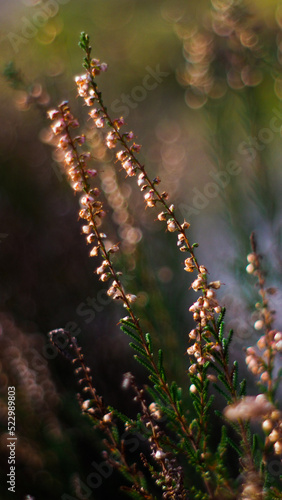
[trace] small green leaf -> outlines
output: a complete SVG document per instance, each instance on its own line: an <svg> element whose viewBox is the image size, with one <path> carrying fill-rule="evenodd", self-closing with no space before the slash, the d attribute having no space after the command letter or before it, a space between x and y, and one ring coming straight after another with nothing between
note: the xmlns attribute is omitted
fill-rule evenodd
<svg viewBox="0 0 282 500"><path fill-rule="evenodd" d="M239 456L239 458L242 454L241 450L240 449L236 443L229 437L227 435L226 439L227 443L236 451Z"/></svg>
<svg viewBox="0 0 282 500"><path fill-rule="evenodd" d="M142 342L139 336L132 332L130 329L123 325L121 325L120 328L122 331L135 340L136 343L142 344Z"/></svg>
<svg viewBox="0 0 282 500"><path fill-rule="evenodd" d="M147 333L145 334L146 342L147 346L150 353L152 353L152 346L151 337L149 333Z"/></svg>
<svg viewBox="0 0 282 500"><path fill-rule="evenodd" d="M131 348L132 348L137 351L137 352L145 357L147 357L147 355L143 348L138 345L137 345L132 342L129 343L129 344Z"/></svg>
<svg viewBox="0 0 282 500"><path fill-rule="evenodd" d="M246 394L246 379L243 379L240 384L239 396L242 397L240 396L245 396Z"/></svg>
<svg viewBox="0 0 282 500"><path fill-rule="evenodd" d="M236 389L238 384L238 363L239 362L235 361L234 360L233 367L232 381L234 389Z"/></svg>
<svg viewBox="0 0 282 500"><path fill-rule="evenodd" d="M153 374L155 374L153 367L146 361L142 358L141 359L138 355L134 355L134 358L141 364L150 372Z"/></svg>

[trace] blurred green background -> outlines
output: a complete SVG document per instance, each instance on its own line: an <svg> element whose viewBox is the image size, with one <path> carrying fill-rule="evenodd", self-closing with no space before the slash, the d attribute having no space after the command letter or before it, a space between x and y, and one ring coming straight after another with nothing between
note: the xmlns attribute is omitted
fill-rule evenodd
<svg viewBox="0 0 282 500"><path fill-rule="evenodd" d="M101 462L101 444L86 420L81 417L75 395L78 388L69 363L47 350L47 331L71 325L84 349L99 393L104 395L106 403L134 413L129 397L120 389L123 372L133 370L141 382L147 379L131 358L127 342L117 325L121 312L118 305L105 301L104 288L93 273L96 266L88 257L88 250L77 219L78 204L57 162L58 156L50 144L46 111L67 99L96 150L95 166L100 170L105 196L111 205L107 231L113 241L122 241L124 252L119 261L130 291L139 295L137 310L147 329L153 332L157 346L168 346L165 360L170 377L187 388L187 335L192 325L189 308L194 298L182 269L183 255L177 251L174 235L166 233L149 210L144 210L144 203L133 179L126 180L109 155L104 156L101 145L87 118L87 111L76 96L74 76L82 72L82 52L78 46L80 31L90 34L93 56L109 64L108 72L99 77L99 86L114 117L121 113L142 146L142 158L152 176L159 175L179 214L191 223L191 240L200 243L199 261L207 266L212 278L225 282L220 301L228 307L228 324L235 327L234 355L240 362L242 376L245 372L242 348L255 342L253 304L256 300L252 279L245 274L250 232L255 229L260 250L264 253L269 285L278 287L281 282L281 182L282 14L281 2L266 0L244 2L221 0L190 2L184 0L156 1L119 0L1 1L0 40L0 61L3 74L0 84L0 282L1 334L0 338L1 426L3 437L0 444L1 476L1 499L10 498L6 486L7 460L6 437L6 394L8 384L17 388L17 500L30 493L36 500L59 499L65 493L80 498L75 486L78 477L85 482L93 461ZM90 493L89 499L123 498L117 491L119 477L114 475ZM154 88L144 91L144 77L156 74ZM119 201L110 196L112 182L119 184ZM280 291L273 298L273 309L282 301ZM236 162L236 173L231 172L230 161ZM281 321L281 307L277 315L277 326Z"/></svg>

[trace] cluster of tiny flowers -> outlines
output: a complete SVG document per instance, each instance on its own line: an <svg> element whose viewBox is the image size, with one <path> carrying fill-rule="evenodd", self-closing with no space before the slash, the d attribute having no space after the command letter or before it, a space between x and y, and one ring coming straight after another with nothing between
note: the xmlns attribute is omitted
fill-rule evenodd
<svg viewBox="0 0 282 500"><path fill-rule="evenodd" d="M264 431L267 435L266 442L266 446L271 445L272 443L275 453L278 455L282 455L282 416L280 410L274 409L262 423L262 427Z"/></svg>
<svg viewBox="0 0 282 500"><path fill-rule="evenodd" d="M192 329L189 334L189 338L195 343L187 349L188 356L194 356L195 362L189 367L189 372L192 374L196 373L197 369L197 365L202 365L209 361L214 361L213 352L220 350L219 344L212 342L213 341L206 343L204 347L201 342L201 334L203 329L207 326L209 321L214 319L214 315L221 312L221 308L217 301L215 290L220 288L221 284L220 281L207 282L207 269L203 266L199 266L199 272L196 279L191 285L194 291L202 291L202 295L197 300L189 309L193 314L193 319L197 324L196 328ZM192 262L190 257L185 262L185 266L187 271L191 272ZM205 332L208 337L210 332Z"/></svg>
<svg viewBox="0 0 282 500"><path fill-rule="evenodd" d="M96 270L96 272L102 282L107 282L110 278L114 278L107 292L109 296L115 299L122 299L125 306L133 303L138 298L132 294L126 294L120 282L119 277L122 273L117 273L113 270L110 259L110 254L116 253L119 249L119 245L112 245L106 249L105 240L108 238L106 234L98 230L101 224L101 219L106 215L101 201L97 199L100 194L100 190L96 187L90 188L89 180L97 175L97 170L89 169L86 161L90 159L90 153L86 152L79 153L76 147L82 145L85 140L84 136L79 136L72 138L70 134L70 129L79 126L78 122L71 113L67 102L63 102L56 110L49 111L49 116L52 120L59 119L52 125L52 129L55 135L61 135L57 146L64 150L66 170L72 182L72 186L75 191L85 191L80 200L81 208L79 212L79 217L85 221L81 231L85 234L88 245L95 243L90 252L90 257L95 257L101 254L103 258L101 265Z"/></svg>
<svg viewBox="0 0 282 500"><path fill-rule="evenodd" d="M276 330L272 330L261 336L257 342L257 349L254 347L248 347L246 350L246 363L250 371L256 376L260 376L260 381L263 383L268 383L271 377L268 369L269 363L269 358L282 351L282 333Z"/></svg>
<svg viewBox="0 0 282 500"><path fill-rule="evenodd" d="M220 281L207 283L207 269L203 266L198 266L192 250L186 236L185 231L191 225L185 221L180 225L174 214L174 205L167 205L168 193L159 191L158 187L161 181L159 177L150 180L144 168L136 158L135 154L139 153L141 146L133 142L132 146L129 142L134 140L134 132L121 133L120 129L125 125L122 117L112 121L104 106L96 85L93 81L91 71L87 74L76 79L78 86L78 93L88 100L85 104L91 105L98 102L100 108L93 108L89 113L95 124L99 128L101 119L112 129L107 133L106 144L109 149L115 149L118 143L123 147L116 152L116 158L121 164L126 173L130 177L138 175L137 184L143 194L146 207L151 208L155 207L160 202L164 209L157 216L159 221L165 221L168 232L178 232L178 239L177 244L181 252L190 252L191 256L186 259L184 268L188 273L198 269L199 273L197 278L192 284L192 288L196 291L202 290L202 295L190 308L197 325L188 336L195 342L193 346L189 347L188 354L197 360L190 368L190 373L195 373L198 364L202 365L209 360L213 360L212 351L221 347L217 344L210 342L203 347L201 343L201 333L203 328L207 326L208 322L214 318L214 314L222 311L216 299L215 289L220 287ZM119 298L121 292L115 281L108 292L115 298ZM89 96L93 95L94 90L95 96L89 104ZM128 301L135 300L135 296L128 296ZM83 86L83 92L80 91Z"/></svg>
<svg viewBox="0 0 282 500"><path fill-rule="evenodd" d="M271 384L273 359L274 359L275 355L282 351L282 334L281 332L271 328L273 321L273 312L269 310L267 295L275 293L275 289L271 288L266 290L264 288L264 277L260 267L260 259L257 253L254 251L247 256L248 264L246 268L247 273L257 276L260 287L259 293L261 297L261 301L256 303L257 314L256 312L257 319L254 324L254 327L256 331L264 330L265 333L259 338L255 347L248 347L246 350L246 363L250 371L256 376L260 376L260 382L268 385Z"/></svg>
<svg viewBox="0 0 282 500"><path fill-rule="evenodd" d="M66 171L71 181L71 184L74 191L80 192L84 190L84 184L86 179L97 176L97 171L92 169L87 169L86 160L90 158L90 154L84 152L80 154L77 153L77 146L82 146L85 141L85 135L79 135L73 138L70 136L70 129L77 128L79 124L70 111L69 104L65 100L58 108L48 112L49 118L54 121L51 128L55 136L60 136L57 146L63 152ZM86 202L86 197L84 197L84 205ZM97 192L93 191L93 195L97 194Z"/></svg>

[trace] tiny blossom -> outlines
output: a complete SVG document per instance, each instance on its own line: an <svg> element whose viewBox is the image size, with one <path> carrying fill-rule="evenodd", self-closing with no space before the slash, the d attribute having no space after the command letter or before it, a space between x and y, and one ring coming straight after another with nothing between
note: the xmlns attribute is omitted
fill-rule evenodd
<svg viewBox="0 0 282 500"><path fill-rule="evenodd" d="M144 185L146 181L145 175L143 172L139 174L137 183L139 187Z"/></svg>
<svg viewBox="0 0 282 500"><path fill-rule="evenodd" d="M120 161L122 161L126 159L127 155L127 153L125 151L121 150L117 152L116 155L117 159Z"/></svg>
<svg viewBox="0 0 282 500"><path fill-rule="evenodd" d="M261 330L264 326L264 324L263 320L257 320L254 324L254 328L257 330Z"/></svg>
<svg viewBox="0 0 282 500"><path fill-rule="evenodd" d="M155 403L154 402L150 404L148 408L149 410L149 411L153 417L154 418L157 420L160 420L162 417L162 413L159 406Z"/></svg>
<svg viewBox="0 0 282 500"><path fill-rule="evenodd" d="M201 276L202 275L198 275L198 278L195 280L194 281L191 286L195 291L198 291L203 285L203 280Z"/></svg>
<svg viewBox="0 0 282 500"><path fill-rule="evenodd" d="M190 257L185 260L185 265L184 270L188 272L193 272L194 268L195 268L193 259L194 258Z"/></svg>
<svg viewBox="0 0 282 500"><path fill-rule="evenodd" d="M130 148L130 150L134 152L139 153L140 149L141 149L141 145L134 143Z"/></svg>
<svg viewBox="0 0 282 500"><path fill-rule="evenodd" d="M154 458L157 460L163 460L166 456L166 454L161 450L157 450L154 454Z"/></svg>
<svg viewBox="0 0 282 500"><path fill-rule="evenodd" d="M93 169L88 169L85 171L89 177L95 177L97 174L97 170Z"/></svg>
<svg viewBox="0 0 282 500"><path fill-rule="evenodd" d="M103 421L106 423L110 423L112 420L113 415L111 411L110 413L105 414L103 417Z"/></svg>
<svg viewBox="0 0 282 500"><path fill-rule="evenodd" d="M133 294L127 294L126 297L129 303L133 303L137 300L137 296Z"/></svg>
<svg viewBox="0 0 282 500"><path fill-rule="evenodd" d="M105 124L105 122L104 118L100 117L96 119L95 120L95 124L97 128L103 128Z"/></svg>
<svg viewBox="0 0 282 500"><path fill-rule="evenodd" d="M201 274L207 274L207 272L208 272L206 267L202 265L200 265L199 270Z"/></svg>
<svg viewBox="0 0 282 500"><path fill-rule="evenodd" d="M84 152L80 154L79 159L83 161L86 160L90 159L91 157L91 156L90 152Z"/></svg>
<svg viewBox="0 0 282 500"><path fill-rule="evenodd" d="M249 263L253 263L256 259L256 255L253 253L251 253L247 255L247 260Z"/></svg>
<svg viewBox="0 0 282 500"><path fill-rule="evenodd" d="M174 221L175 220L168 220L167 223L167 228L169 232L173 232L177 230L177 227Z"/></svg>
<svg viewBox="0 0 282 500"><path fill-rule="evenodd" d="M150 201L154 200L154 192L155 191L151 190L149 192L144 195L145 202L146 201Z"/></svg>
<svg viewBox="0 0 282 500"><path fill-rule="evenodd" d="M272 431L268 437L269 439L269 441L274 442L276 442L279 437L279 432L275 429L273 430Z"/></svg>
<svg viewBox="0 0 282 500"><path fill-rule="evenodd" d="M127 138L126 139L130 141L131 140L134 138L134 133L131 131L123 135Z"/></svg>
<svg viewBox="0 0 282 500"><path fill-rule="evenodd" d="M99 251L99 247L97 246L95 246L90 252L90 256L92 257L96 256L94 257L98 256Z"/></svg>
<svg viewBox="0 0 282 500"><path fill-rule="evenodd" d="M72 151L68 151L65 155L65 161L68 165L72 165L74 161L75 157L73 152Z"/></svg>
<svg viewBox="0 0 282 500"><path fill-rule="evenodd" d="M129 372L128 372L123 375L122 388L126 390L130 388L132 379L132 374Z"/></svg>
<svg viewBox="0 0 282 500"><path fill-rule="evenodd" d="M114 253L115 253L119 251L119 247L116 243L116 245L114 245L109 248L109 252Z"/></svg>
<svg viewBox="0 0 282 500"><path fill-rule="evenodd" d="M124 124L125 123L123 117L121 117L119 118L114 120L113 123L114 127L115 127L119 130Z"/></svg>
<svg viewBox="0 0 282 500"><path fill-rule="evenodd" d="M66 125L65 124L63 119L59 119L55 124L51 126L52 129L54 134L57 135L64 131Z"/></svg>
<svg viewBox="0 0 282 500"><path fill-rule="evenodd" d="M85 135L79 135L80 136L76 136L74 139L74 141L76 141L79 146L83 145L85 142Z"/></svg>
<svg viewBox="0 0 282 500"><path fill-rule="evenodd" d="M208 287L216 289L219 289L221 285L221 282L219 281L212 281L214 282L210 282L208 286Z"/></svg>
<svg viewBox="0 0 282 500"><path fill-rule="evenodd" d="M96 237L94 233L92 233L88 235L86 239L89 244L93 242L93 240L94 242Z"/></svg>
<svg viewBox="0 0 282 500"><path fill-rule="evenodd" d="M51 110L50 109L47 113L48 117L52 120L53 120L59 116L59 111L55 109Z"/></svg>
<svg viewBox="0 0 282 500"><path fill-rule="evenodd" d="M158 214L158 220L163 221L167 220L166 219L166 213L164 212L162 212Z"/></svg>
<svg viewBox="0 0 282 500"><path fill-rule="evenodd" d="M89 115L92 119L96 119L99 118L99 110L97 108L93 108L89 113Z"/></svg>
<svg viewBox="0 0 282 500"><path fill-rule="evenodd" d="M87 96L86 98L85 96L85 101L86 105L90 107L91 106L93 105L95 101L95 97L93 96Z"/></svg>
<svg viewBox="0 0 282 500"><path fill-rule="evenodd" d="M281 455L282 453L282 439L281 441L277 441L274 445L274 448L275 452L277 455Z"/></svg>
<svg viewBox="0 0 282 500"><path fill-rule="evenodd" d="M62 149L66 149L69 146L70 142L68 135L63 135L60 139L58 145L58 147Z"/></svg>
<svg viewBox="0 0 282 500"><path fill-rule="evenodd" d="M273 428L273 424L271 420L272 419L268 419L266 420L262 423L262 427L263 429L266 433L270 433L270 432Z"/></svg>
<svg viewBox="0 0 282 500"><path fill-rule="evenodd" d="M99 279L103 282L106 282L111 276L111 274L109 273L103 273L100 277Z"/></svg>
<svg viewBox="0 0 282 500"><path fill-rule="evenodd" d="M91 400L85 400L82 404L82 406L81 407L83 411L86 411L89 407L91 403Z"/></svg>
<svg viewBox="0 0 282 500"><path fill-rule="evenodd" d="M107 63L104 62L100 64L100 70L103 72L107 71L108 67Z"/></svg>
<svg viewBox="0 0 282 500"><path fill-rule="evenodd" d="M214 298L215 294L216 293L212 290L208 289L206 293L207 298L211 299Z"/></svg>
<svg viewBox="0 0 282 500"><path fill-rule="evenodd" d="M79 216L80 218L88 220L89 218L89 213L87 209L81 209L79 212Z"/></svg>
<svg viewBox="0 0 282 500"><path fill-rule="evenodd" d="M255 268L253 264L251 263L247 265L246 268L247 273L252 274L255 270Z"/></svg>
<svg viewBox="0 0 282 500"><path fill-rule="evenodd" d="M73 187L74 191L83 191L83 187L84 187L82 182L77 182L73 184Z"/></svg>
<svg viewBox="0 0 282 500"><path fill-rule="evenodd" d="M193 384L192 384L189 389L191 391L189 392L196 393L197 391L197 389L195 385Z"/></svg>
<svg viewBox="0 0 282 500"><path fill-rule="evenodd" d="M94 202L94 198L91 195L87 194L88 195L84 195L80 200L80 203L85 206L86 206L90 203L93 203Z"/></svg>

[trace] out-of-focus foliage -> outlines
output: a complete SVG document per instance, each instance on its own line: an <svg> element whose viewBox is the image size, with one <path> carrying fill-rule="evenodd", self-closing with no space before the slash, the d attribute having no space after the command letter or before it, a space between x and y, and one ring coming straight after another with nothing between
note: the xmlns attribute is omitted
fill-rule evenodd
<svg viewBox="0 0 282 500"><path fill-rule="evenodd" d="M5 432L6 385L18 384L17 425L22 444L18 448L18 499L29 493L37 499L61 498L62 493L72 492L76 473L85 481L93 455L100 459L100 449L83 418L77 431L78 407L71 397L76 388L68 365L54 358L39 373L26 353L34 349L44 357L47 330L71 323L84 345L100 391L106 394L107 403L122 407L130 404L119 389L123 372L136 366L128 361L127 341L115 326L119 317L112 303L103 301L103 287L96 278L76 218L76 203L57 164L58 156L50 149L46 109L69 97L76 112L83 118L74 97L73 76L81 71L81 52L76 43L82 30L90 33L94 55L109 63L111 78L101 77L100 85L112 114L123 113L130 128L136 132L149 170L160 177L174 199L176 209L189 216L195 240L201 242L200 254L212 275L227 282L223 300L235 318L235 357L256 336L240 297L251 301L252 292L247 286L241 287L250 231L255 229L263 251L269 258L269 283L280 285L282 231L281 227L280 164L282 78L281 73L282 27L282 4L273 0L250 1L244 10L244 3L220 0L191 2L184 1L90 0L14 1L1 1L0 40L0 63L5 74L0 81L0 304L2 311L15 319L1 318L1 425ZM139 316L145 311L148 329L155 331L159 345L168 344L173 354L166 362L173 377L185 384L187 334L191 320L188 310L189 290L184 289L180 260L168 234L163 234L143 209L143 202L134 186L128 187L119 171L112 172L113 162L99 150L95 156L103 177L105 196L109 196L114 176L118 178L123 206L119 213L117 200L112 200L113 220L110 230L114 239L124 239L128 252L121 263L129 280L140 294ZM222 176L224 188L215 180L219 170L225 172L230 161L237 161L239 174ZM5 482L6 450L0 449L3 486L1 498L8 498ZM161 71L152 90L144 88L144 78ZM91 147L100 142L89 123L86 131ZM143 244L142 233L151 242L150 235L155 235L154 244ZM104 498L102 488L97 488L92 498ZM37 391L30 401L30 379ZM220 31L220 19L225 27L228 19L229 32ZM273 308L282 297L279 293L273 297ZM44 394L48 382L53 396ZM48 427L45 412L53 425ZM217 84L213 89L210 78Z"/></svg>

